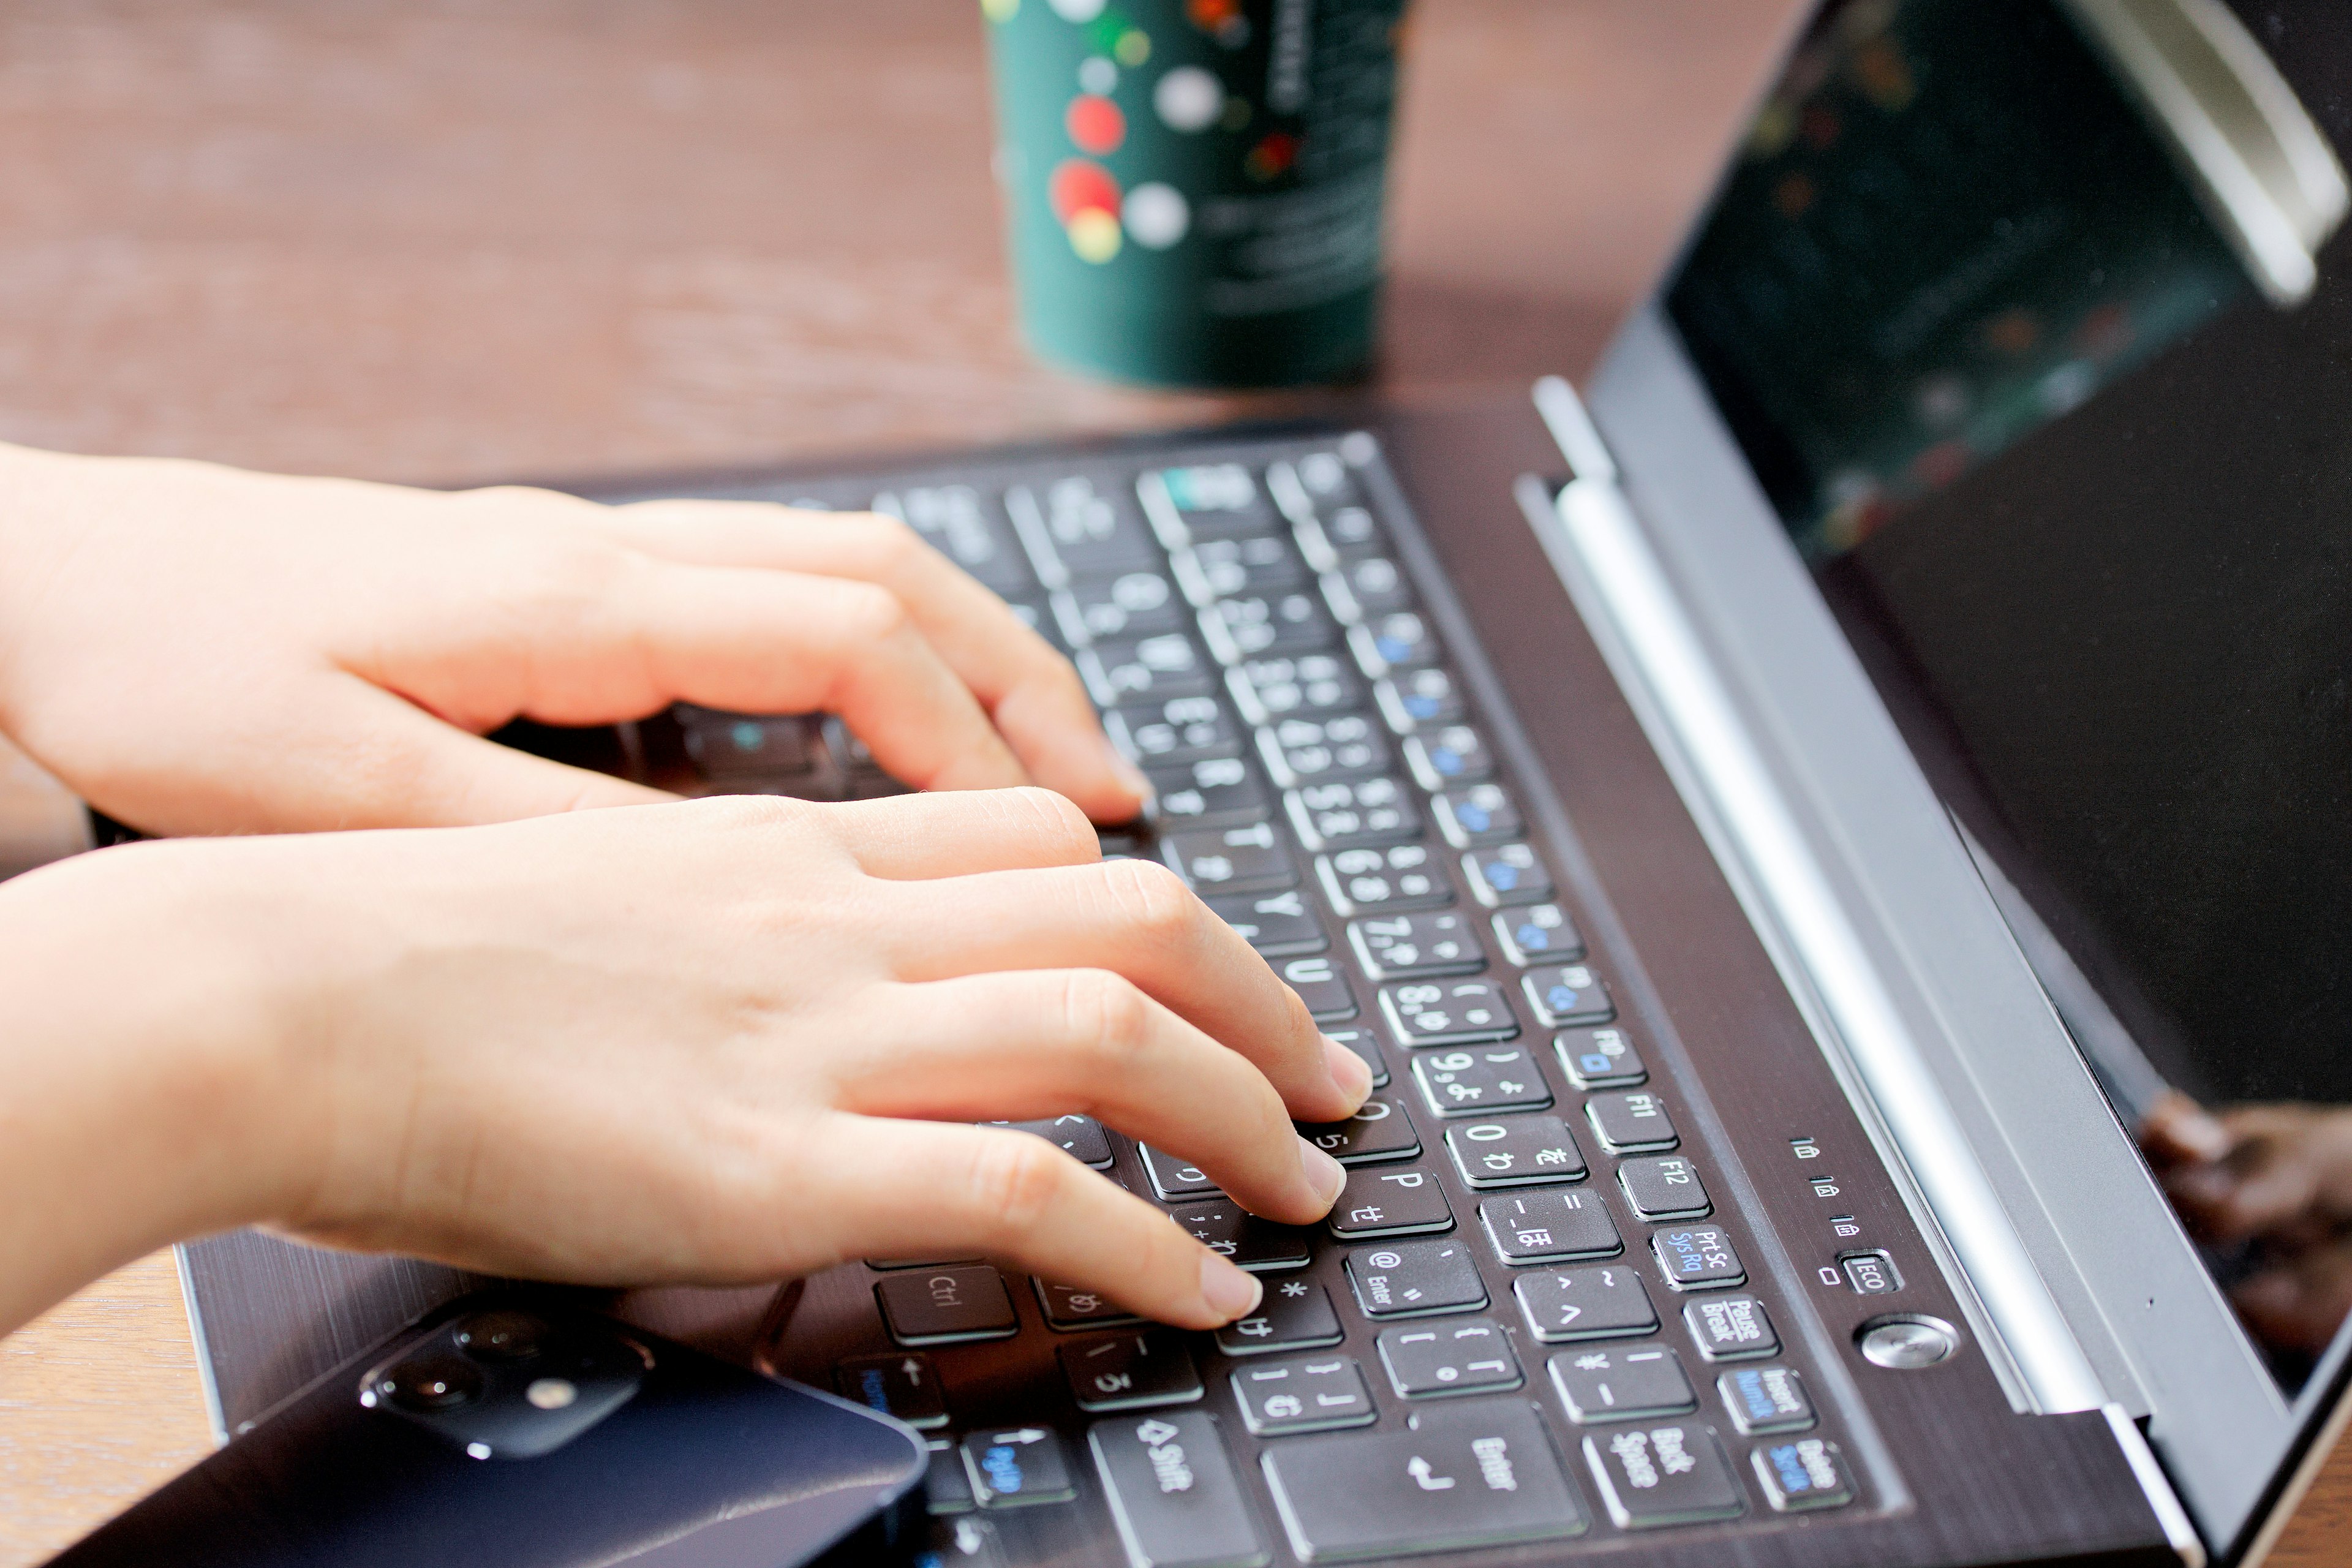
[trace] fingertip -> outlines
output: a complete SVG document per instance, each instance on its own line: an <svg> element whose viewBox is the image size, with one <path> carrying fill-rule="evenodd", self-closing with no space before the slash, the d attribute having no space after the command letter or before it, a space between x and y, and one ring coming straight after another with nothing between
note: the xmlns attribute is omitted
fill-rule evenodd
<svg viewBox="0 0 2352 1568"><path fill-rule="evenodd" d="M1348 1104L1346 1115L1352 1116L1369 1099L1374 1088L1373 1074L1368 1063L1351 1048L1325 1034L1322 1037L1327 1061L1334 1085Z"/></svg>
<svg viewBox="0 0 2352 1568"><path fill-rule="evenodd" d="M1263 1300L1264 1287L1260 1280L1220 1256L1202 1247L1200 1254L1200 1298L1212 1326L1222 1326L1251 1314Z"/></svg>

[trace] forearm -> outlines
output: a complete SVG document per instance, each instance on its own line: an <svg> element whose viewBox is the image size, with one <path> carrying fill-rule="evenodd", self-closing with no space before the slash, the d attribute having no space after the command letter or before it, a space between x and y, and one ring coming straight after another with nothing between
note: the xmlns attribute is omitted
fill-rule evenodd
<svg viewBox="0 0 2352 1568"><path fill-rule="evenodd" d="M268 955L254 925L206 883L205 867L179 847L154 846L90 856L0 884L0 1333L14 1328L91 1279L163 1244L268 1216L285 1205L290 1140L272 1105L287 1094Z"/></svg>

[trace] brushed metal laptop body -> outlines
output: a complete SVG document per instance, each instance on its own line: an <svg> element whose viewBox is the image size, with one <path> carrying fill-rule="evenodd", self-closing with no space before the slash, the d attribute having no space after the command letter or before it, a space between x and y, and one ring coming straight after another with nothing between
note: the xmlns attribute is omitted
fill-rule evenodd
<svg viewBox="0 0 2352 1568"><path fill-rule="evenodd" d="M2352 880L2335 830L2343 658L2326 654L2349 444L2324 415L2347 343L2342 174L2305 109L2352 84L2352 38L2323 5L2246 6L2247 26L2211 0L1837 0L1808 25L1690 248L1579 398L1556 380L1521 406L1379 411L1350 430L1214 433L827 475L716 475L633 489L893 507L1064 642L1169 806L1157 826L1105 841L1181 869L1385 1075L1373 1115L1318 1132L1352 1172L1330 1225L1309 1234L1255 1225L1184 1165L1076 1118L1037 1129L1265 1275L1266 1310L1215 1337L1146 1331L1101 1301L965 1259L849 1264L785 1292L652 1292L625 1304L651 1326L871 1400L932 1432L940 1561L1240 1564L1440 1553L1450 1563L1927 1564L2257 1562L2346 1416L2347 1342L2324 1287L2344 1223L2323 1205L2259 1234L2190 1237L2136 1140L2177 1094L2321 1129L2344 1100L2321 929ZM238 1235L186 1248L183 1263L223 1432L463 1281L432 1267L341 1258ZM832 723L688 711L583 744L608 766L684 788L841 795L891 788ZM2165 521L2215 452L2244 480L2200 558ZM2160 937L2219 923L2239 941L2184 964ZM2070 681L2141 673L2138 704ZM2214 816L2251 772L2261 809ZM2269 877L2310 921L2278 920Z"/></svg>

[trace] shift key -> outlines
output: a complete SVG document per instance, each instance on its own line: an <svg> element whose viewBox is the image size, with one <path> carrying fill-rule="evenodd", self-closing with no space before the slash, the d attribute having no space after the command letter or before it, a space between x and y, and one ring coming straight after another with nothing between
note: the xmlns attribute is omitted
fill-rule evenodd
<svg viewBox="0 0 2352 1568"><path fill-rule="evenodd" d="M1211 1414L1200 1409L1100 1420L1090 1430L1088 1443L1132 1568L1260 1568L1271 1556L1243 1497L1240 1483Z"/></svg>

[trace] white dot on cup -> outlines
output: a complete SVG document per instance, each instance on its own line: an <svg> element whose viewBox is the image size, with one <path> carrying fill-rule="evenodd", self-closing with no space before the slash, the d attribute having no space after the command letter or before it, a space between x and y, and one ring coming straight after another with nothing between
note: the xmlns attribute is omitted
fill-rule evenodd
<svg viewBox="0 0 2352 1568"><path fill-rule="evenodd" d="M1189 205L1182 194L1169 184L1155 182L1138 185L1125 196L1122 214L1128 233L1137 245L1151 249L1164 249L1179 242L1189 229Z"/></svg>

